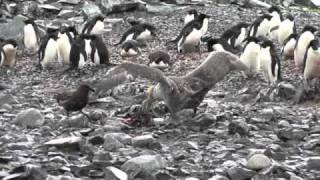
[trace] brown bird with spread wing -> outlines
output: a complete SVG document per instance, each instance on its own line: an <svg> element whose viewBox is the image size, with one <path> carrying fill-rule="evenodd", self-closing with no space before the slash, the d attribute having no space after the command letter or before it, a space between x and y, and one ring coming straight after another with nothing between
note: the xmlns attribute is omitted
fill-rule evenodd
<svg viewBox="0 0 320 180"><path fill-rule="evenodd" d="M157 100L161 100L165 102L174 120L176 117L176 113L183 109L188 109L192 108L195 112L207 93L214 85L225 77L231 70L246 70L246 66L240 62L238 57L228 52L214 52L210 53L206 60L198 67L186 75L179 77L172 77L167 76L162 72L160 70L143 65L127 63L122 64L111 70L110 69L109 76L111 77L115 75L123 74L124 78L127 74L137 77L145 78L158 83L154 86L150 87L148 91L148 96L144 103L144 107L148 110L153 102ZM124 81L119 81L118 84L121 84Z"/></svg>

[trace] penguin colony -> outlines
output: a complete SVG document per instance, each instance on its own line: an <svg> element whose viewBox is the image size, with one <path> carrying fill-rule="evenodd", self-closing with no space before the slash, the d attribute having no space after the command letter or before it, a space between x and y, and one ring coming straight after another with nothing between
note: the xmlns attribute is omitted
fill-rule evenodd
<svg viewBox="0 0 320 180"><path fill-rule="evenodd" d="M186 108L197 108L206 94L213 86L217 82L232 70L240 70L249 75L256 74L261 74L269 84L274 84L281 81L281 56L285 59L291 58L296 68L301 70L306 84L312 79L320 77L320 45L317 35L317 28L308 25L304 27L301 33L297 32L294 16L288 14L284 17L279 7L273 6L262 15L257 18L250 24L243 22L233 25L218 37L204 37L208 29L209 19L214 17L198 12L194 9L189 10L183 20L184 24L176 38L166 43L173 43L179 53L187 52L186 46L192 46L200 52L200 46L203 42L207 43L207 50L211 52L201 65L183 77L167 77L158 69L152 67L166 67L172 65L169 55L164 51L157 51L149 54L149 64L143 65L128 63L124 63L111 70L107 79L115 79L119 82L109 83L108 89L122 83L131 76L140 76L159 83L148 90L148 98L143 105L149 106L156 99L163 100L173 116L179 110ZM38 64L41 69L49 69L58 65L66 65L73 69L80 69L89 64L98 64L115 65L109 62L109 53L103 39L104 27L104 16L98 15L84 22L80 35L74 26L62 26L58 29L47 28L45 35L41 37L38 25L33 19L25 19L23 31L23 52L38 55ZM135 57L141 54L142 44L153 38L160 40L155 26L145 22L133 21L128 29L114 46L121 45L119 54L123 57ZM16 57L18 45L14 39L1 40L0 59L0 67L13 68L17 62ZM88 102L87 93L94 90L90 87L82 84L75 95L83 94L85 99L79 108L75 107L69 108L68 104L72 104L75 97L64 99L58 98L58 102L65 108L67 112L81 110ZM281 54L277 53L275 42L281 45ZM104 87L99 84L99 88ZM82 94L81 89L85 89Z"/></svg>

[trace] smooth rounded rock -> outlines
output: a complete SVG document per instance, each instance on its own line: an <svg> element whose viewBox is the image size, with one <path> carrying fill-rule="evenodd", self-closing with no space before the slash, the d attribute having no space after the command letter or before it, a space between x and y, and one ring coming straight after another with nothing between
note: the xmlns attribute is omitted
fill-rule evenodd
<svg viewBox="0 0 320 180"><path fill-rule="evenodd" d="M263 154L256 154L252 156L251 156L248 161L247 166L247 168L254 170L258 170L271 166L271 161L268 157Z"/></svg>
<svg viewBox="0 0 320 180"><path fill-rule="evenodd" d="M44 117L39 110L32 108L25 110L19 113L15 119L14 121L16 125L23 126L21 127L28 128L36 128L42 126L44 123Z"/></svg>

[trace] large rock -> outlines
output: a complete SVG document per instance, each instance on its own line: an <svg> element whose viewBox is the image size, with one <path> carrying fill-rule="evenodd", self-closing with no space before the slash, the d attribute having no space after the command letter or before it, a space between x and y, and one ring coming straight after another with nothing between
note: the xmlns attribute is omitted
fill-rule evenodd
<svg viewBox="0 0 320 180"><path fill-rule="evenodd" d="M128 11L141 10L145 10L146 8L146 4L141 1L137 0L96 0L96 1L102 8L105 12L106 13L116 13Z"/></svg>
<svg viewBox="0 0 320 180"><path fill-rule="evenodd" d="M25 128L35 128L39 127L43 125L45 121L44 122L44 117L39 110L32 108L25 110L19 113L15 119L14 121L15 123L16 124Z"/></svg>
<svg viewBox="0 0 320 180"><path fill-rule="evenodd" d="M266 155L262 154L256 154L252 156L251 156L248 161L247 166L250 169L254 170L258 170L272 166L271 165L271 161Z"/></svg>
<svg viewBox="0 0 320 180"><path fill-rule="evenodd" d="M115 151L119 149L120 148L126 147L123 145L125 144L123 144L117 139L113 136L106 134L104 137L104 149L107 151Z"/></svg>
<svg viewBox="0 0 320 180"><path fill-rule="evenodd" d="M5 104L15 104L19 102L17 101L16 98L9 94L0 94L0 106L4 105Z"/></svg>
<svg viewBox="0 0 320 180"><path fill-rule="evenodd" d="M320 156L316 157L312 157L307 160L307 167L308 169L319 170L320 168Z"/></svg>
<svg viewBox="0 0 320 180"><path fill-rule="evenodd" d="M160 149L161 147L160 143L156 141L156 139L151 136L153 135L141 135L143 136L139 136L132 138L132 145L136 147L147 148L153 149L154 148Z"/></svg>
<svg viewBox="0 0 320 180"><path fill-rule="evenodd" d="M165 162L160 155L143 155L131 159L124 163L121 167L121 169L125 171L128 174L129 178L129 179L133 179L134 177L140 173L151 174L165 167Z"/></svg>
<svg viewBox="0 0 320 180"><path fill-rule="evenodd" d="M256 173L257 172L241 167L231 167L233 168L229 168L227 173L228 173L229 178L232 180L244 180L251 179L251 177L253 177Z"/></svg>

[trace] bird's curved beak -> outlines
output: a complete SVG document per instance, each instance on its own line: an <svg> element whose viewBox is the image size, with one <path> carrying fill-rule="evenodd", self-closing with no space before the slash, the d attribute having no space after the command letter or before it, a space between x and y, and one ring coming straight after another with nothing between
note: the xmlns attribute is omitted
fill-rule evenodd
<svg viewBox="0 0 320 180"><path fill-rule="evenodd" d="M89 91L95 92L95 90L94 89L90 87Z"/></svg>

